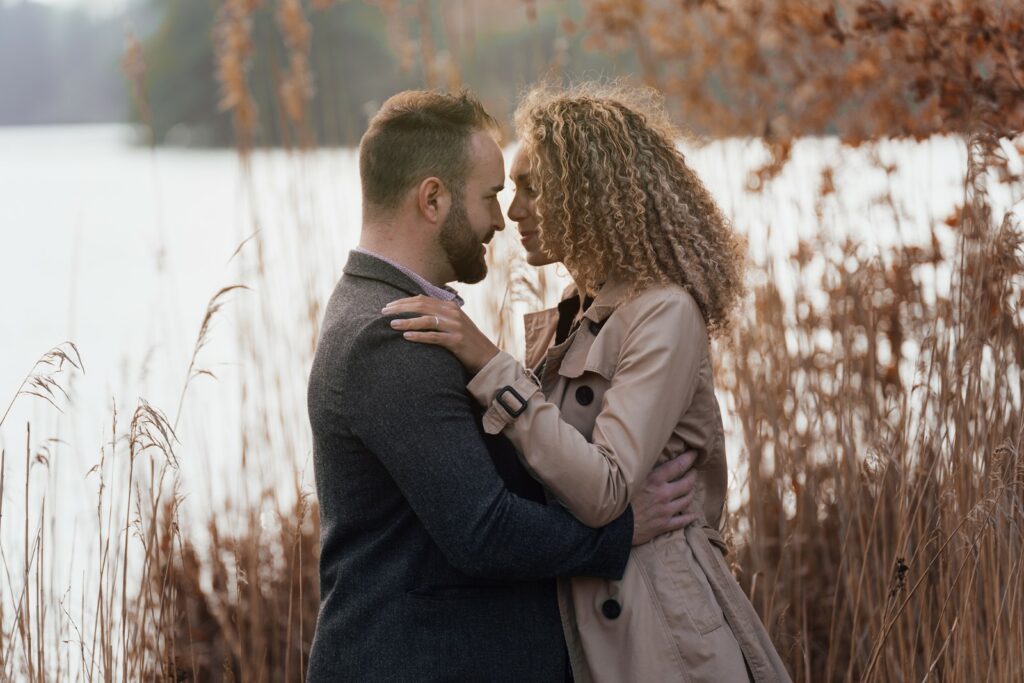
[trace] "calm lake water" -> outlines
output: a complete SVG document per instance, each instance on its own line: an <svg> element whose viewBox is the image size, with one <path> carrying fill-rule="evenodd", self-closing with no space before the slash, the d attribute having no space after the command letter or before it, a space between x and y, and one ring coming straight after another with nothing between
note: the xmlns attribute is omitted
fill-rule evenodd
<svg viewBox="0 0 1024 683"><path fill-rule="evenodd" d="M265 489L290 497L297 487L311 488L310 443L305 415L305 385L317 317L358 235L360 217L357 163L354 150L325 150L302 156L281 151L256 153L246 175L233 151L154 150L133 145L132 129L121 126L0 128L0 411L38 356L57 343L72 339L80 348L86 372L74 374L62 414L35 398L21 398L0 431L8 481L0 533L8 558L19 557L24 496L26 423L32 421L32 452L46 447L50 467L32 466L29 510L36 510L40 495L47 495L47 520L59 540L51 555L55 586L84 586L80 557L92 539L98 481L87 474L110 442L112 411L117 408L122 431L140 397L163 410L173 423L199 327L211 295L226 284L247 284L254 290L231 293L197 362L218 378L200 377L190 386L178 424L182 485L195 520L229 500ZM962 196L966 148L959 138L936 138L922 142L887 142L852 150L831 139L801 140L786 171L761 194L747 191L749 173L767 158L758 141L728 140L686 148L688 157L740 231L748 237L751 255L759 262L789 251L822 224L835 236L854 235L870 247L924 239L932 224L945 218ZM494 244L499 267L484 284L460 288L484 330L496 331L496 311L513 321L532 305L516 295L507 299L507 266L518 262L520 252L513 225ZM823 168L833 166L837 193L818 203ZM544 297L551 301L565 281L565 273L549 267ZM521 349L521 326L513 325L506 341L512 351ZM900 221L879 198L888 187L893 190ZM789 284L784 267L775 274L784 290ZM897 165L889 177L876 162ZM730 452L733 467L742 468L742 459ZM238 245L255 234L234 257Z"/></svg>

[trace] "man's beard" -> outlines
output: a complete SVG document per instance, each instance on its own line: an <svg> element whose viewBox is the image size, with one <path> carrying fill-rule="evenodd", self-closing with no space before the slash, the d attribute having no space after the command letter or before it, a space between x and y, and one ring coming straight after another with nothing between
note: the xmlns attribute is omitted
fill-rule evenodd
<svg viewBox="0 0 1024 683"><path fill-rule="evenodd" d="M453 196L452 207L441 228L440 235L440 243L456 276L457 281L469 284L477 283L483 279L488 271L481 244L471 228L462 198Z"/></svg>

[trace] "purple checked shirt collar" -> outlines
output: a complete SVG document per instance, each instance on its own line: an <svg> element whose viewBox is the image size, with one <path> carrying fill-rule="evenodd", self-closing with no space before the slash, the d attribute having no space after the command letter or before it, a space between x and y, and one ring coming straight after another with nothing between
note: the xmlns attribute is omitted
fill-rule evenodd
<svg viewBox="0 0 1024 683"><path fill-rule="evenodd" d="M445 301L455 301L460 307L464 305L464 301L455 290L447 286L438 287L425 279L418 274L398 263L364 248L356 246L355 251L378 259L388 264L397 269L407 276L423 289L424 293L430 297L439 299Z"/></svg>

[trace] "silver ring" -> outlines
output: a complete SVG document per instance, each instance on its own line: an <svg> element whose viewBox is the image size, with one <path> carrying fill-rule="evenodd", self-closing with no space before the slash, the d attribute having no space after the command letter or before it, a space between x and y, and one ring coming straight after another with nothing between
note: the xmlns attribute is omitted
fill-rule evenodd
<svg viewBox="0 0 1024 683"><path fill-rule="evenodd" d="M435 320L435 331L440 331L440 321L439 317L436 315L434 316Z"/></svg>

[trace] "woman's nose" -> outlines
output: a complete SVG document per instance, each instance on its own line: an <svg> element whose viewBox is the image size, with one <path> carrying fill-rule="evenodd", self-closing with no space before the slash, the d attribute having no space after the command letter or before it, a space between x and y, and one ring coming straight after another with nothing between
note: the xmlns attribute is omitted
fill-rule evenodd
<svg viewBox="0 0 1024 683"><path fill-rule="evenodd" d="M518 197L515 197L509 206L507 213L509 219L517 222L521 220L525 217L521 204Z"/></svg>

